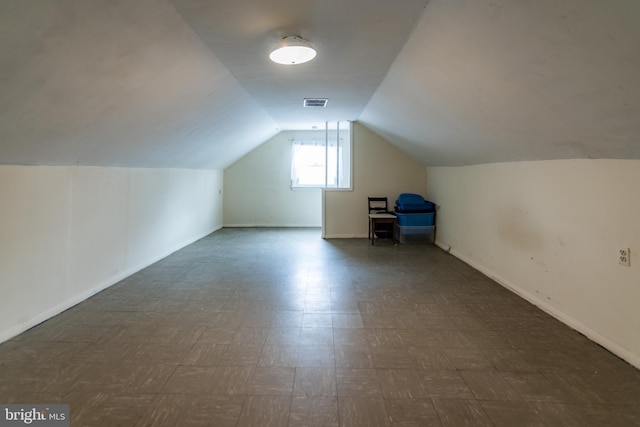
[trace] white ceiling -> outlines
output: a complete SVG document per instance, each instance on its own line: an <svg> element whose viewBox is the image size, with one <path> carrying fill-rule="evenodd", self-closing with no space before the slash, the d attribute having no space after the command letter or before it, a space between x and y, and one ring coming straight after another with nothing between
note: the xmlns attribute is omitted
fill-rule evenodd
<svg viewBox="0 0 640 427"><path fill-rule="evenodd" d="M0 2L0 164L67 164L150 167L224 168L281 130L306 128L327 120L359 120L427 165L458 165L505 161L568 158L640 158L640 3L636 0L401 0L120 0L24 0ZM284 35L301 35L317 46L318 56L311 63L288 67L268 62L269 49ZM326 109L304 109L301 104L304 97L329 97Z"/></svg>
<svg viewBox="0 0 640 427"><path fill-rule="evenodd" d="M213 1L191 0L170 0L177 10L253 99L268 112L280 129L303 129L329 121L344 120L356 120L383 79L424 9L427 0L404 0L400 2L384 0L269 0L221 0ZM298 35L310 41L319 53L313 61L295 66L279 65L271 62L267 56L281 38L290 35ZM302 108L303 98L329 98L326 109Z"/></svg>
<svg viewBox="0 0 640 427"><path fill-rule="evenodd" d="M640 0L469 0L432 0L406 45L360 118L361 121L427 165L460 165L511 161L577 158L640 158Z"/></svg>

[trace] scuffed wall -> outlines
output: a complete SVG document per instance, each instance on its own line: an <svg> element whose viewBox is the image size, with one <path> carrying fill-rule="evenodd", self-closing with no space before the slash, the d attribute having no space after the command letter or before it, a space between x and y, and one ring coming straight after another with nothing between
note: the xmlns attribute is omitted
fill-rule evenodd
<svg viewBox="0 0 640 427"><path fill-rule="evenodd" d="M460 258L635 365L640 367L640 311L637 306L640 298L640 195L637 185L640 180L640 160L558 160L550 161L509 163L447 168L427 168L429 194L438 206L437 227L437 243ZM631 247L631 267L618 264L618 248Z"/></svg>

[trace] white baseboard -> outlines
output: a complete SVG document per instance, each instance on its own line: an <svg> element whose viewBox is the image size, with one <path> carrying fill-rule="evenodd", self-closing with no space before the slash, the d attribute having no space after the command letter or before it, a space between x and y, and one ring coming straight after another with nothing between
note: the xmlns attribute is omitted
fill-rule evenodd
<svg viewBox="0 0 640 427"><path fill-rule="evenodd" d="M557 308L532 294L520 288L509 281L504 279L494 272L470 258L447 245L437 240L436 245L485 275L504 287L526 300L573 329L581 333L591 340L605 348L632 365L640 369L640 356L629 351L590 328L586 326L581 322L574 318L565 314Z"/></svg>
<svg viewBox="0 0 640 427"><path fill-rule="evenodd" d="M301 225L283 224L277 225L279 224L224 224L224 228L316 228L320 229L321 225L317 224Z"/></svg>
<svg viewBox="0 0 640 427"><path fill-rule="evenodd" d="M327 235L323 238L328 239L338 239L357 238L365 238L369 237L367 235L355 234L330 234L332 235Z"/></svg>

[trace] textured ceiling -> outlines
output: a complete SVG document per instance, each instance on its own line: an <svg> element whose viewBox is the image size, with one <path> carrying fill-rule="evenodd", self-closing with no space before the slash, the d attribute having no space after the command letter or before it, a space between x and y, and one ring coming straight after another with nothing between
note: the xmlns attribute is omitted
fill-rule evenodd
<svg viewBox="0 0 640 427"><path fill-rule="evenodd" d="M459 165L506 161L569 158L640 158L640 3L636 0L402 0L244 0L96 0L0 1L0 164L68 164L145 167L224 168L282 129L308 128L325 120L357 119L427 165ZM303 35L316 45L319 55L313 62L293 67L274 65L267 60L269 49L284 35ZM329 97L328 108L312 110L301 108L304 97Z"/></svg>
<svg viewBox="0 0 640 427"><path fill-rule="evenodd" d="M384 0L241 0L221 0L213 1L191 0L170 0L177 10L253 99L268 112L280 129L308 129L315 125L322 125L325 121L352 120L357 119L386 74L424 9L427 0L404 0L400 2ZM299 35L313 43L319 54L313 61L295 66L273 64L267 56L281 38L288 35ZM303 108L303 98L329 98L326 109Z"/></svg>
<svg viewBox="0 0 640 427"><path fill-rule="evenodd" d="M468 1L432 0L404 48L360 118L361 121L427 165L462 165L510 161L576 158L640 158L640 2L636 0L550 0L522 1L504 0Z"/></svg>

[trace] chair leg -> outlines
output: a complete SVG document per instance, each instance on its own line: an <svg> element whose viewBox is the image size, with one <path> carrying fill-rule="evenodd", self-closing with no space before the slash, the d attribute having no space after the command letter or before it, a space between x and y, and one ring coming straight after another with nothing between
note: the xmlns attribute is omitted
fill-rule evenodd
<svg viewBox="0 0 640 427"><path fill-rule="evenodd" d="M371 240L373 246L375 242L375 221L371 220Z"/></svg>

